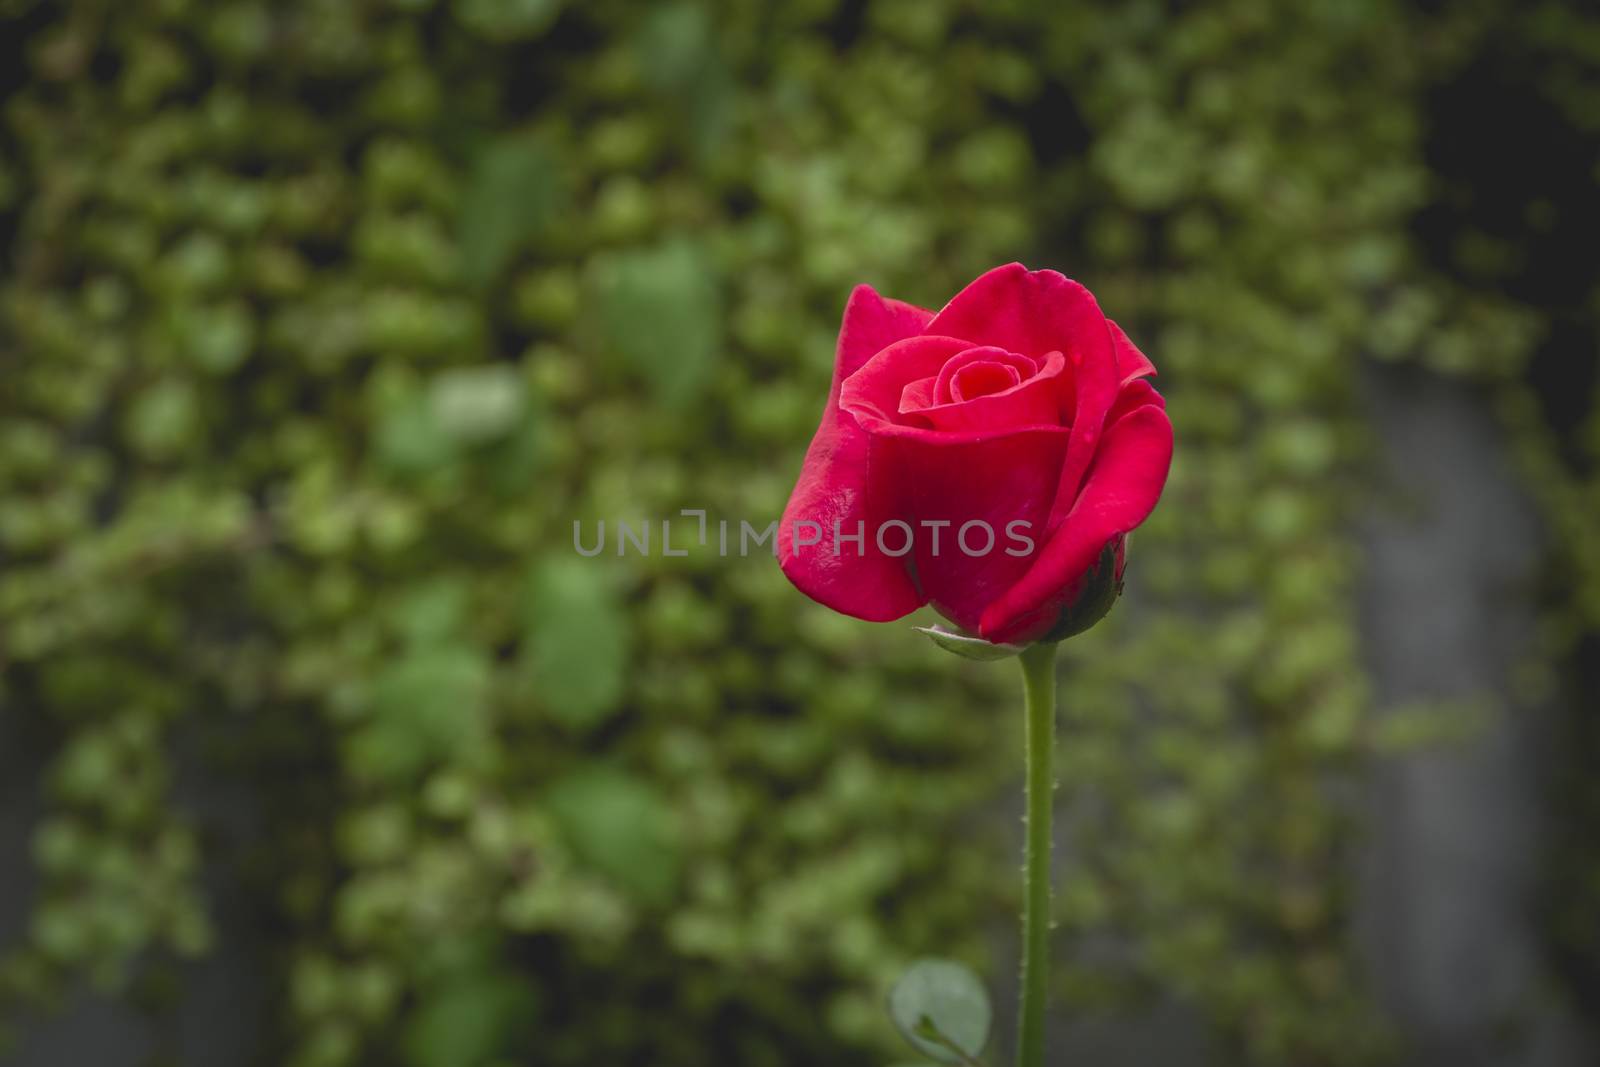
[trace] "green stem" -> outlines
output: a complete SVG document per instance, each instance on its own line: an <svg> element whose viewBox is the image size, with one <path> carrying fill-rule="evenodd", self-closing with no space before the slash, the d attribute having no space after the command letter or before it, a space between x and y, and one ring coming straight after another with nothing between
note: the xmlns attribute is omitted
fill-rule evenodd
<svg viewBox="0 0 1600 1067"><path fill-rule="evenodd" d="M1056 643L1033 644L1020 654L1024 683L1026 730L1026 834L1024 878L1023 951L1017 1067L1043 1067L1050 935L1053 769L1055 734L1055 685Z"/></svg>

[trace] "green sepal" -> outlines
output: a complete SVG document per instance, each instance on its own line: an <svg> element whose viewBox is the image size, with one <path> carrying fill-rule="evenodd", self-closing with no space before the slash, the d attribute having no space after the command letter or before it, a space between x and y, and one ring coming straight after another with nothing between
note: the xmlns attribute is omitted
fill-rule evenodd
<svg viewBox="0 0 1600 1067"><path fill-rule="evenodd" d="M915 630L926 635L940 648L972 660L983 661L995 661L1015 656L1021 652L1023 646L990 642L978 637L933 626L929 627L914 627Z"/></svg>
<svg viewBox="0 0 1600 1067"><path fill-rule="evenodd" d="M1117 575L1116 554L1116 539L1112 539L1103 549L1098 560L1086 574L1078 594L1062 611L1053 627L1039 641L1058 642L1086 631L1105 617L1121 594L1124 585Z"/></svg>

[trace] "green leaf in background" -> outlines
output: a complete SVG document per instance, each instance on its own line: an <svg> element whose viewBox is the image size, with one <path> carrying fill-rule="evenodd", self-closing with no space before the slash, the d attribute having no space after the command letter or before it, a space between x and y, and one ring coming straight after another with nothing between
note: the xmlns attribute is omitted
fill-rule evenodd
<svg viewBox="0 0 1600 1067"><path fill-rule="evenodd" d="M458 0L456 7L457 14L463 25L491 40L506 41L529 38L544 32L556 18L562 5L560 0Z"/></svg>
<svg viewBox="0 0 1600 1067"><path fill-rule="evenodd" d="M471 444L490 440L503 436L515 426L526 410L527 397L523 379L515 368L504 364L492 364L483 366L455 368L439 372L428 385L429 410L440 430L453 439Z"/></svg>
<svg viewBox="0 0 1600 1067"><path fill-rule="evenodd" d="M699 245L681 237L655 247L598 256L592 263L591 283L594 306L607 346L621 356L628 368L648 383L660 399L671 404L683 403L697 394L709 377L722 342L720 293L710 258Z"/></svg>
<svg viewBox="0 0 1600 1067"><path fill-rule="evenodd" d="M465 975L424 996L406 1026L402 1040L406 1062L413 1067L480 1067L495 1061L518 1036L526 1033L529 1017L537 1010L537 1001L531 983L505 974L492 972Z"/></svg>
<svg viewBox="0 0 1600 1067"><path fill-rule="evenodd" d="M891 990L888 1005L891 1018L904 1037L920 1052L942 1063L961 1063L979 1054L988 1040L992 1019L992 1010L988 996L980 980L969 968L952 961L928 958L915 961ZM940 1035L959 1050L959 1055L939 1039Z"/></svg>
<svg viewBox="0 0 1600 1067"><path fill-rule="evenodd" d="M166 459L179 454L197 432L200 420L195 388L185 379L170 378L151 383L140 390L130 404L125 419L125 432L130 445L144 457L155 460Z"/></svg>
<svg viewBox="0 0 1600 1067"><path fill-rule="evenodd" d="M196 366L210 373L221 375L234 371L245 361L255 341L255 323L248 308L241 301L232 301L215 306L186 308L173 316L172 327L184 350Z"/></svg>
<svg viewBox="0 0 1600 1067"><path fill-rule="evenodd" d="M381 463L398 474L415 475L443 464L456 456L456 443L434 417L434 407L422 390L411 389L390 402L379 417L373 436L373 449Z"/></svg>
<svg viewBox="0 0 1600 1067"><path fill-rule="evenodd" d="M520 370L507 363L445 369L424 384L409 381L392 388L378 406L372 441L375 459L398 475L421 476L467 456L470 449L483 449L475 456L488 461L499 482L523 481L512 488L525 488L539 459L541 438L532 420L532 401Z"/></svg>
<svg viewBox="0 0 1600 1067"><path fill-rule="evenodd" d="M512 430L488 446L484 458L488 486L506 498L525 499L529 486L534 483L546 457L546 438L536 404L530 403L530 409Z"/></svg>
<svg viewBox="0 0 1600 1067"><path fill-rule="evenodd" d="M528 576L525 596L524 633L526 662L535 699L550 715L572 726L589 726L598 723L618 707L625 689L632 638L629 620L620 603L611 576L602 563L575 558L545 560Z"/></svg>
<svg viewBox="0 0 1600 1067"><path fill-rule="evenodd" d="M408 591L389 612L389 622L407 644L414 648L445 643L457 635L468 610L468 588L461 579L454 577L442 577L422 582Z"/></svg>
<svg viewBox="0 0 1600 1067"><path fill-rule="evenodd" d="M465 644L423 648L385 667L372 682L370 720L350 738L349 758L359 772L373 778L389 780L407 779L437 760L464 760L486 741L490 668L481 650Z"/></svg>
<svg viewBox="0 0 1600 1067"><path fill-rule="evenodd" d="M664 91L683 91L693 83L713 55L713 30L709 14L703 5L693 3L674 3L660 6L651 11L640 27L639 60L647 82L654 88Z"/></svg>
<svg viewBox="0 0 1600 1067"><path fill-rule="evenodd" d="M460 220L460 242L464 277L469 283L481 286L491 281L508 262L521 244L537 235L560 213L568 192L562 161L553 146L535 136L511 134L489 144L478 156L463 201Z"/></svg>
<svg viewBox="0 0 1600 1067"><path fill-rule="evenodd" d="M575 855L585 864L643 903L659 905L668 902L677 886L681 863L668 802L648 782L613 767L595 766L572 773L551 787L546 800Z"/></svg>
<svg viewBox="0 0 1600 1067"><path fill-rule="evenodd" d="M637 41L638 61L647 85L674 105L675 119L698 159L709 162L730 131L738 88L719 46L712 16L704 5L697 3L676 3L657 7L642 23Z"/></svg>

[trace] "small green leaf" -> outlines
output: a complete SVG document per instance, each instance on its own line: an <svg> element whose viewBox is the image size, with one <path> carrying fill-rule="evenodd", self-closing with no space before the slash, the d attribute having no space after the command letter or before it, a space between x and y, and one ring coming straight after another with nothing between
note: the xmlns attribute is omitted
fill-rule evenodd
<svg viewBox="0 0 1600 1067"><path fill-rule="evenodd" d="M659 398L672 405L690 401L710 379L721 347L721 299L715 269L708 253L692 240L676 239L657 246L601 255L592 262L590 278L591 298L607 346L618 355L628 370L648 383Z"/></svg>
<svg viewBox="0 0 1600 1067"><path fill-rule="evenodd" d="M567 191L563 162L553 147L542 140L524 135L510 135L488 145L476 159L468 188L463 198L460 222L460 244L465 278L474 285L488 284L527 241L537 236L560 213Z"/></svg>
<svg viewBox="0 0 1600 1067"><path fill-rule="evenodd" d="M596 764L569 773L551 786L545 800L573 851L586 866L605 877L640 902L659 905L668 902L677 888L682 863L667 800L647 781L615 768Z"/></svg>
<svg viewBox="0 0 1600 1067"><path fill-rule="evenodd" d="M411 649L422 649L447 645L458 633L469 612L469 591L466 583L456 576L441 576L419 582L398 598L387 614L388 621Z"/></svg>
<svg viewBox="0 0 1600 1067"><path fill-rule="evenodd" d="M401 1045L406 1062L414 1067L472 1067L497 1062L496 1056L512 1047L540 1006L531 985L496 970L488 973L468 973L420 996L402 1031Z"/></svg>
<svg viewBox="0 0 1600 1067"><path fill-rule="evenodd" d="M492 41L511 41L536 37L544 32L556 18L562 5L560 0L461 0L457 5L458 16L464 25Z"/></svg>
<svg viewBox="0 0 1600 1067"><path fill-rule="evenodd" d="M427 394L414 390L409 390L388 403L377 418L373 433L374 453L381 464L398 474L415 476L442 466L457 455L457 442L439 424Z"/></svg>
<svg viewBox="0 0 1600 1067"><path fill-rule="evenodd" d="M917 1051L942 1063L962 1063L971 1061L982 1050L988 1039L992 1018L990 1001L979 979L971 970L956 962L929 958L915 961L890 991L888 1007L892 1020L905 1038Z"/></svg>
<svg viewBox="0 0 1600 1067"><path fill-rule="evenodd" d="M636 43L638 60L646 85L670 104L669 108L697 158L709 161L726 140L736 114L737 84L718 44L715 18L702 3L687 2L659 5L640 24Z"/></svg>
<svg viewBox="0 0 1600 1067"><path fill-rule="evenodd" d="M487 441L507 434L524 415L527 400L522 378L514 368L504 364L491 364L482 366L452 368L441 372L430 382L428 395L430 411L438 427L451 438L467 443Z"/></svg>
<svg viewBox="0 0 1600 1067"><path fill-rule="evenodd" d="M198 435L201 425L200 400L194 387L186 380L174 378L156 382L143 388L134 398L126 415L125 430L129 442L138 453L153 460L167 459L177 455Z"/></svg>
<svg viewBox="0 0 1600 1067"><path fill-rule="evenodd" d="M444 644L420 648L384 667L371 681L371 718L349 737L348 757L362 775L393 782L409 779L435 761L470 760L486 744L491 665L477 648L466 644Z"/></svg>
<svg viewBox="0 0 1600 1067"><path fill-rule="evenodd" d="M972 660L983 661L995 661L1015 656L1022 651L1022 646L990 642L978 637L962 634L938 626L928 627L913 627L917 631L925 634L940 648Z"/></svg>
<svg viewBox="0 0 1600 1067"><path fill-rule="evenodd" d="M248 356L255 339L255 322L249 310L242 302L234 301L214 307L200 308L187 308L173 315L173 329L182 347L199 367L212 374L223 375L236 370Z"/></svg>
<svg viewBox="0 0 1600 1067"><path fill-rule="evenodd" d="M529 574L524 594L524 655L528 676L540 706L561 723L578 729L598 725L617 709L624 695L632 636L630 615L622 608L615 585L600 566L578 559L550 559L537 564Z"/></svg>

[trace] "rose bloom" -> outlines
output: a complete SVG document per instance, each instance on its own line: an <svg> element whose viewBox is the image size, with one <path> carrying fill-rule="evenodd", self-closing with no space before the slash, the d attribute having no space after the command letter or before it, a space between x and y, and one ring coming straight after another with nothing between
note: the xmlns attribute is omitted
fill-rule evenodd
<svg viewBox="0 0 1600 1067"><path fill-rule="evenodd" d="M936 314L858 286L845 307L829 399L778 530L777 551L783 571L802 592L837 611L871 621L895 620L927 604L967 631L990 641L1012 643L1059 639L1095 621L1113 601L1122 576L1124 535L1142 523L1158 501L1170 466L1174 438L1163 400L1146 379L1156 370L1083 286L1052 270L1030 271L1015 262L979 276Z"/></svg>

